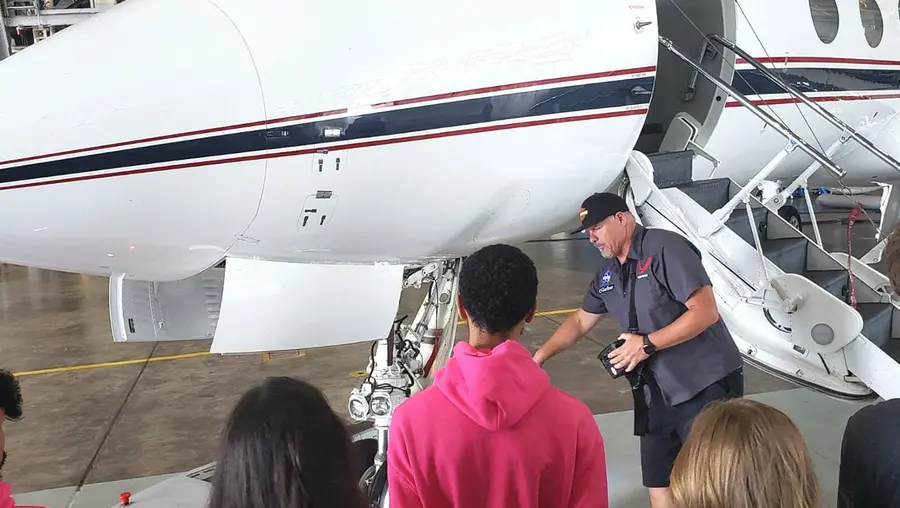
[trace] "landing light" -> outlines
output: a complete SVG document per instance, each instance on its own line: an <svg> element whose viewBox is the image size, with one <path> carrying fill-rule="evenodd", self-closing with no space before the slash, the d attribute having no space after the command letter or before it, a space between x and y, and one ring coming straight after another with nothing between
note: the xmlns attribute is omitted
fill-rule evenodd
<svg viewBox="0 0 900 508"><path fill-rule="evenodd" d="M367 417L369 408L367 402L364 397L358 394L354 394L349 398L348 409L350 415L354 420L361 421L365 420Z"/></svg>
<svg viewBox="0 0 900 508"><path fill-rule="evenodd" d="M388 394L384 393L377 393L372 395L371 400L371 409L374 414L378 416L387 416L392 411L392 403Z"/></svg>

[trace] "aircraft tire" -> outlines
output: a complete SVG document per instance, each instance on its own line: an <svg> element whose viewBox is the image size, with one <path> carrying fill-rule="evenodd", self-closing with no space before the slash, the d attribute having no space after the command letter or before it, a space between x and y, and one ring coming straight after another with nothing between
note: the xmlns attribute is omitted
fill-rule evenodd
<svg viewBox="0 0 900 508"><path fill-rule="evenodd" d="M779 215L780 216L798 230L802 232L802 220L799 212L794 206L786 205L777 210Z"/></svg>

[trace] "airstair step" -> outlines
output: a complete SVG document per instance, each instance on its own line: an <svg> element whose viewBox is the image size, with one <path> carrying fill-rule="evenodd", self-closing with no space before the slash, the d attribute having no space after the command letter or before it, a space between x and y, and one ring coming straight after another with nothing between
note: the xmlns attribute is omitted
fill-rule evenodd
<svg viewBox="0 0 900 508"><path fill-rule="evenodd" d="M893 305L882 303L857 303L857 309L863 319L864 323L862 333L871 342L884 349L887 344L891 341L892 335L892 323Z"/></svg>
<svg viewBox="0 0 900 508"><path fill-rule="evenodd" d="M733 210L731 215L725 225L752 246L755 246L752 230L747 215L746 207L742 206ZM753 209L754 215L754 221L761 240L765 240L764 227L767 211L767 209L762 207Z"/></svg>
<svg viewBox="0 0 900 508"><path fill-rule="evenodd" d="M900 339L896 338L892 338L885 346L882 346L882 350L886 353L892 358L896 361L900 362Z"/></svg>
<svg viewBox="0 0 900 508"><path fill-rule="evenodd" d="M691 150L686 150L675 152L659 152L647 155L653 166L653 174L654 182L660 189L664 188L675 187L692 181L694 152Z"/></svg>
<svg viewBox="0 0 900 508"><path fill-rule="evenodd" d="M784 239L766 240L762 240L762 244L763 254L773 263L787 273L801 274L805 271L806 267L807 248L808 242L806 238L782 238Z"/></svg>
<svg viewBox="0 0 900 508"><path fill-rule="evenodd" d="M725 205L728 201L731 181L726 178L719 179L703 180L680 185L676 187L691 198L709 212L711 213Z"/></svg>
<svg viewBox="0 0 900 508"><path fill-rule="evenodd" d="M802 274L808 279L835 296L839 299L846 302L846 292L848 288L848 283L849 279L848 272L844 270L818 270L816 271L806 271Z"/></svg>

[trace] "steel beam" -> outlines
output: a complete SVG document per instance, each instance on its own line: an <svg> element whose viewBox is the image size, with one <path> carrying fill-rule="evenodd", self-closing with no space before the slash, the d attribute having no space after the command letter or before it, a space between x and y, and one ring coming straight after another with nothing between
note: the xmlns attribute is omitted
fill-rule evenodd
<svg viewBox="0 0 900 508"><path fill-rule="evenodd" d="M72 25L85 20L98 13L97 9L49 9L40 11L39 15L16 15L5 18L4 22L6 26L17 27L59 26Z"/></svg>
<svg viewBox="0 0 900 508"><path fill-rule="evenodd" d="M7 25L4 19L0 16L0 60L3 60L11 55L11 43L10 38L7 31Z"/></svg>

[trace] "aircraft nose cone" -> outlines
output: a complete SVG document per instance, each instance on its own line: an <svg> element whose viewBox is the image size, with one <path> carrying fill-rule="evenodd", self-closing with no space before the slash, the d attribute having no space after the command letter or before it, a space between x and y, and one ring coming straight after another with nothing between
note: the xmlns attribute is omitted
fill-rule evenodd
<svg viewBox="0 0 900 508"><path fill-rule="evenodd" d="M69 27L0 62L0 80L5 97L0 102L0 130L6 142L0 152L0 164L49 155L89 149L264 119L262 99L255 67L240 34L231 21L213 3L203 0L131 0Z"/></svg>

